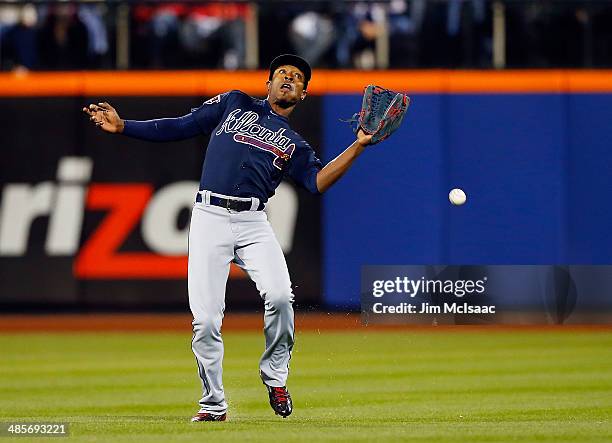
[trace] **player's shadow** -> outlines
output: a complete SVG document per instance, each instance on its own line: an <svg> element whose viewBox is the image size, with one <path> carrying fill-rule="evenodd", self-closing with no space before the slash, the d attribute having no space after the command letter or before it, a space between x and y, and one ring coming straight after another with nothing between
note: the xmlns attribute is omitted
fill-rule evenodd
<svg viewBox="0 0 612 443"><path fill-rule="evenodd" d="M577 291L576 284L571 274L570 266L552 266L547 275L544 293L544 302L547 312L554 324L563 324L575 309L577 302Z"/></svg>

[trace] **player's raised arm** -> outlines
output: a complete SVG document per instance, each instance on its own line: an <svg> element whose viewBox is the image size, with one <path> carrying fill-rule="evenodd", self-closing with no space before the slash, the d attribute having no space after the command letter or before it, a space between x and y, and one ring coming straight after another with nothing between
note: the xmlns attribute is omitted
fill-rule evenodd
<svg viewBox="0 0 612 443"><path fill-rule="evenodd" d="M92 104L82 109L90 118L92 122L103 130L110 133L121 133L127 136L143 140L158 142L175 141L183 140L191 138L203 133L201 127L198 123L194 114L190 113L181 117L171 118L165 118L145 121L127 120L121 119L116 111L110 104L103 102L104 103Z"/></svg>
<svg viewBox="0 0 612 443"><path fill-rule="evenodd" d="M362 102L362 109L347 121L352 124L356 123L353 129L358 139L317 173L316 184L319 192L323 193L341 177L350 167L354 161L368 145L372 145L386 139L399 128L406 113L410 100L406 94L394 92L378 86L368 85L365 90Z"/></svg>
<svg viewBox="0 0 612 443"><path fill-rule="evenodd" d="M91 121L106 132L113 133L121 133L127 136L143 140L158 142L177 141L192 138L198 135L209 135L213 129L218 124L226 105L229 92L212 98L198 108L192 109L190 113L180 117L172 118L164 118L144 121L128 120L121 119L115 109L108 103L91 104L82 110L89 115Z"/></svg>
<svg viewBox="0 0 612 443"><path fill-rule="evenodd" d="M345 174L358 156L364 151L367 146L371 142L372 136L364 133L360 129L357 134L357 139L337 157L331 161L317 173L316 181L316 185L321 194L331 187L340 177Z"/></svg>

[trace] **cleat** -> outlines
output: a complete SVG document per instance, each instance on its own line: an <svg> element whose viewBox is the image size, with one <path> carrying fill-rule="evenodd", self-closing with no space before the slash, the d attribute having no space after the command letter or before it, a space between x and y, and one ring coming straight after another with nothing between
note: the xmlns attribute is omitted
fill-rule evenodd
<svg viewBox="0 0 612 443"><path fill-rule="evenodd" d="M191 422L215 421L226 421L226 414L224 413L219 415L203 412L198 412L193 418L192 416Z"/></svg>
<svg viewBox="0 0 612 443"><path fill-rule="evenodd" d="M292 413L292 402L291 397L286 387L273 387L267 386L268 391L269 395L270 404L275 413L285 418Z"/></svg>

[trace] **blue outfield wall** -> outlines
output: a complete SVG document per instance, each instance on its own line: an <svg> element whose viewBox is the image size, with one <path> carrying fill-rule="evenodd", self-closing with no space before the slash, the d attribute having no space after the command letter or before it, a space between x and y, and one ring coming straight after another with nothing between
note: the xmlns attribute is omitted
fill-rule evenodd
<svg viewBox="0 0 612 443"><path fill-rule="evenodd" d="M572 94L415 94L403 126L392 138L367 150L344 178L324 195L323 213L323 299L326 306L353 309L359 306L361 265L460 264L500 265L505 264L612 264L612 207L610 203L612 154L612 95ZM359 108L361 97L356 95L329 95L324 98L324 130L323 149L325 161L330 161L355 138L347 125L337 121ZM458 208L451 206L446 195L454 187L465 189L468 203Z"/></svg>

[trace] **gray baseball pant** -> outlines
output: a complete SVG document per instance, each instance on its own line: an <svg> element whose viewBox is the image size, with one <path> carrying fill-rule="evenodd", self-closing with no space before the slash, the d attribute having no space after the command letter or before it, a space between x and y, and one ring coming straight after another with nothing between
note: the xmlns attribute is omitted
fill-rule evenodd
<svg viewBox="0 0 612 443"><path fill-rule="evenodd" d="M265 310L264 318L265 350L260 361L260 376L266 385L274 387L286 386L289 362L294 342L294 329L293 296L290 279L284 255L264 212L255 210L236 212L208 204L211 192L201 191L203 202L194 204L189 234L188 290L190 308L194 318L192 346L203 388L203 396L200 401L200 412L223 414L227 409L222 380L222 363L224 351L221 330L225 306L225 291L231 261L246 271L255 284L264 302ZM252 209L257 208L259 201L254 198Z"/></svg>

